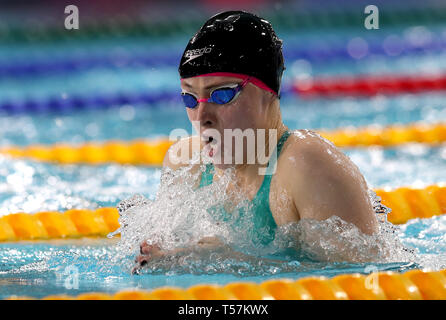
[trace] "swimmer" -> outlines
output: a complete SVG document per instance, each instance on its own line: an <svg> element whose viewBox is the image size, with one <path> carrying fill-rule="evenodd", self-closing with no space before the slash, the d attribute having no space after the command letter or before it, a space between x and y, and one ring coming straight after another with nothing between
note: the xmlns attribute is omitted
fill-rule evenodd
<svg viewBox="0 0 446 320"><path fill-rule="evenodd" d="M195 183L197 188L202 188L223 176L224 169L233 168L236 180L228 187L244 194L251 200L255 227L253 236L264 245L273 241L276 227L298 222L303 219L325 220L333 216L353 224L362 232L368 235L376 233L378 229L378 221L369 196L367 183L356 165L333 144L310 130L291 130L283 123L280 108L280 92L282 75L285 68L282 52L282 42L276 35L269 22L250 13L241 11L227 11L211 17L189 41L181 59L179 67L182 95L188 117L200 135L180 140L166 154L163 166L175 170L186 167L197 173L201 165L184 161L180 163L174 160L172 150L179 147L190 150L187 160L191 159L194 152L204 153L211 161ZM243 146L242 161L237 162L233 136L225 140L224 129L254 130L256 151L249 153L249 146ZM166 252L158 245L146 241L141 246L136 262L142 266L153 260L176 252ZM223 245L219 239L210 237L199 241L196 245L210 251ZM344 250L342 254L333 253L337 260L352 261L352 255ZM260 161L259 151L267 152L269 161ZM260 168L276 168L270 173L262 174ZM264 132L264 144L259 146L259 134ZM254 161L246 162L254 152ZM268 139L270 133L275 133L274 139ZM344 244L336 243L338 247Z"/></svg>

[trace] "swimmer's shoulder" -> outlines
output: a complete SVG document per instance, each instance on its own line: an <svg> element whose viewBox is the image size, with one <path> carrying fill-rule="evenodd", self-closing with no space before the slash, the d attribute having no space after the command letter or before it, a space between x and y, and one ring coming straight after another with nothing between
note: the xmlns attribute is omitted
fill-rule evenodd
<svg viewBox="0 0 446 320"><path fill-rule="evenodd" d="M323 137L318 133L311 130L303 130L297 130L293 132L287 153L287 157L283 157L288 160L288 164L292 164L301 169L327 171L327 173L336 173L346 172L360 175L359 179L364 177L359 173L359 169L356 165L341 149L334 145L334 143ZM308 174L312 172L307 171L303 171Z"/></svg>
<svg viewBox="0 0 446 320"><path fill-rule="evenodd" d="M365 233L370 234L376 230L376 218L368 196L368 187L364 177L355 163L345 154L331 142L315 132L308 130L300 130L294 132L287 141L279 158L277 167L278 183L283 184L292 197L294 203L299 213L300 218L309 218L323 221L334 214L345 221L353 223Z"/></svg>
<svg viewBox="0 0 446 320"><path fill-rule="evenodd" d="M296 130L291 132L282 149L278 159L276 171L273 176L271 183L270 207L277 224L282 225L292 222L298 221L304 217L300 210L300 197L305 191L306 186L310 183L314 181L315 177L311 175L316 171L313 167L317 165L317 158L321 159L321 150L335 148L330 142L323 139L320 135L313 131L309 130Z"/></svg>
<svg viewBox="0 0 446 320"><path fill-rule="evenodd" d="M333 143L316 132L308 129L301 129L292 131L284 146L280 157L279 162L287 166L297 167L304 166L311 166L315 164L313 160L324 158L331 158L331 155L339 155L343 154Z"/></svg>
<svg viewBox="0 0 446 320"><path fill-rule="evenodd" d="M163 167L167 167L173 170L176 170L185 167L190 166L191 164L194 153L200 152L201 148L201 144L199 136L189 136L181 139L172 145L168 150L164 158L163 163ZM192 165L192 168L199 167L198 163L197 165Z"/></svg>
<svg viewBox="0 0 446 320"><path fill-rule="evenodd" d="M278 161L278 165L276 175L278 181L289 189L299 192L311 183L317 183L316 179L320 179L324 180L334 175L338 177L343 172L345 172L344 168L351 172L359 172L359 170L353 162L337 147L331 142L312 130L303 129L293 131L285 143Z"/></svg>

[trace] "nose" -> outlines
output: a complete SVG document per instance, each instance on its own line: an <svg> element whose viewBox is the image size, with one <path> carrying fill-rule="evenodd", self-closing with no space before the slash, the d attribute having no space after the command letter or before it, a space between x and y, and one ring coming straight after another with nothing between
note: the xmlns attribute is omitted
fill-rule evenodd
<svg viewBox="0 0 446 320"><path fill-rule="evenodd" d="M196 121L199 121L201 126L204 127L211 127L215 122L213 111L213 106L208 102L204 101L200 101L196 107L195 109L196 113Z"/></svg>

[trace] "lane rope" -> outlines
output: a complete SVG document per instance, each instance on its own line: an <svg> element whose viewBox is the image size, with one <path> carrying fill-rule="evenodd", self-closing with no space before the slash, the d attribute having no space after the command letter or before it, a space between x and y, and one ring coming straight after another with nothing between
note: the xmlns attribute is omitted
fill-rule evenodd
<svg viewBox="0 0 446 320"><path fill-rule="evenodd" d="M152 141L138 139L127 142L114 140L103 143L91 142L76 146L63 143L59 143L52 145L31 145L24 147L16 146L0 147L0 153L15 158L27 158L40 161L64 164L84 164L97 165L111 163L160 166L167 151L173 142L165 138ZM330 131L316 130L320 135L339 147L362 147L375 146L392 147L407 143L422 143L433 145L444 143L446 139L446 123L429 124L414 123L407 125L394 125L386 127L343 128Z"/></svg>
<svg viewBox="0 0 446 320"><path fill-rule="evenodd" d="M93 210L89 209L73 209L63 212L45 211L31 214L22 212L9 214L0 217L0 241L40 240L87 237L103 237L119 228L119 214L117 208L106 207ZM401 187L393 190L387 189L378 189L374 190L381 199L383 204L392 210L387 216L388 221L394 224L402 224L412 219L419 218L428 218L446 213L446 184L436 184L420 189L408 187Z"/></svg>
<svg viewBox="0 0 446 320"><path fill-rule="evenodd" d="M199 15L190 16L186 19L173 19L152 23L141 17L125 16L121 19L112 21L100 21L89 19L76 33L68 32L63 28L40 23L27 23L26 27L10 26L6 24L1 26L0 33L3 43L24 43L87 40L95 40L113 37L142 37L165 38L170 36L189 35L195 33L207 17ZM300 7L293 7L286 10L270 10L262 14L276 29L302 29L309 28L313 29L357 27L364 24L364 17L360 12L349 9L349 11L337 10L335 6L327 12L317 12L307 11ZM387 26L385 27L407 25L420 25L442 23L446 20L446 9L441 7L416 7L410 8L380 11L380 24Z"/></svg>
<svg viewBox="0 0 446 320"><path fill-rule="evenodd" d="M417 74L412 76L371 76L349 77L337 77L321 79L295 80L294 88L295 92L302 98L331 97L374 96L379 94L392 95L407 93L415 94L423 92L443 91L446 90L446 75L431 76L427 75L421 75Z"/></svg>
<svg viewBox="0 0 446 320"><path fill-rule="evenodd" d="M165 52L148 54L139 53L135 54L131 51L120 51L119 55L107 52L102 55L87 53L61 57L49 54L42 58L40 54L36 57L28 56L19 60L0 61L0 76L5 78L43 75L52 74L65 74L71 72L77 72L99 68L117 69L128 68L176 67L181 57L181 53L170 50ZM390 58L410 55L440 53L446 49L446 39L434 36L428 41L421 43L415 43L397 35L391 35L379 40L360 38L367 50L361 54L361 60L370 57L384 56ZM303 49L301 44L289 42L283 50L284 58L290 65L295 61L303 59L309 62L324 63L330 60L357 60L350 51L349 44L342 40L335 41L331 40L329 46L309 43Z"/></svg>
<svg viewBox="0 0 446 320"><path fill-rule="evenodd" d="M367 76L343 78L339 77L320 79L295 80L293 84L282 87L281 96L295 96L306 99L326 97L333 98L374 96L380 94L388 95L407 94L416 94L425 92L446 91L446 75L389 76ZM75 110L92 109L101 109L129 104L137 106L152 107L157 107L159 103L181 106L182 104L179 92L165 90L160 92L138 92L96 93L81 95L77 94L51 95L43 98L29 97L22 99L7 99L0 102L0 111L9 114L39 113L50 112L71 112Z"/></svg>
<svg viewBox="0 0 446 320"><path fill-rule="evenodd" d="M195 285L185 289L176 287L162 287L151 290L128 289L119 291L113 294L96 292L84 293L76 296L60 295L52 295L42 298L46 300L446 300L446 270L438 271L412 270L403 273L391 272L377 272L366 275L357 273L339 275L332 278L322 277L307 277L296 280L288 279L277 279L267 280L260 283L248 282L233 282L225 285L203 284ZM8 300L24 300L35 298L23 296L10 296Z"/></svg>

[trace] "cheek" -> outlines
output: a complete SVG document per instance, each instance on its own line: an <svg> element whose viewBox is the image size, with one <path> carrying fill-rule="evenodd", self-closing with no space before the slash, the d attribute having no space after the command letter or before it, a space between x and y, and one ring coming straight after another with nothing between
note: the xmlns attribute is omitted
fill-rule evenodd
<svg viewBox="0 0 446 320"><path fill-rule="evenodd" d="M192 109L186 108L186 112L188 117L190 121L194 121L195 119L195 115L194 111L190 110Z"/></svg>
<svg viewBox="0 0 446 320"><path fill-rule="evenodd" d="M229 108L225 108L224 110L223 107L221 111L220 109L217 115L221 126L222 128L227 129L233 128L237 127L238 121L237 112L235 112Z"/></svg>
<svg viewBox="0 0 446 320"><path fill-rule="evenodd" d="M224 128L232 128L230 129L238 128L243 129L252 128L256 128L256 120L257 112L256 107L241 100L239 103L233 105L226 109L222 108L221 112L219 114L219 118L222 123Z"/></svg>
<svg viewBox="0 0 446 320"><path fill-rule="evenodd" d="M186 112L189 120L194 126L198 125L195 123L199 122L198 123L200 122L199 117L197 110L198 109L194 109L186 108Z"/></svg>
<svg viewBox="0 0 446 320"><path fill-rule="evenodd" d="M197 121L197 119L196 112L191 109L187 108L186 112L189 120L193 127L196 131L197 132L199 132L199 121Z"/></svg>

